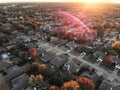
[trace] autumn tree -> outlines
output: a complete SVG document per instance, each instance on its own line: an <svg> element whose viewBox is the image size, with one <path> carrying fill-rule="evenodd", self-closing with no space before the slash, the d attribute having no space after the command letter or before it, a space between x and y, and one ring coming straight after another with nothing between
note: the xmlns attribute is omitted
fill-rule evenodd
<svg viewBox="0 0 120 90"><path fill-rule="evenodd" d="M112 62L113 58L113 56L111 55L107 55L104 59L103 61L106 62Z"/></svg>
<svg viewBox="0 0 120 90"><path fill-rule="evenodd" d="M80 77L75 80L79 83L81 90L95 90L95 85L92 80L86 77Z"/></svg>
<svg viewBox="0 0 120 90"><path fill-rule="evenodd" d="M116 42L112 44L112 47L118 49L120 49L120 41L116 41Z"/></svg>
<svg viewBox="0 0 120 90"><path fill-rule="evenodd" d="M18 24L17 27L17 29L21 29L19 30L24 29L25 25L24 27L24 24Z"/></svg>
<svg viewBox="0 0 120 90"><path fill-rule="evenodd" d="M48 68L48 65L44 64L42 64L38 66L38 69L39 73L40 73L45 76L48 77L49 77L50 73L51 74L50 70L52 69Z"/></svg>
<svg viewBox="0 0 120 90"><path fill-rule="evenodd" d="M42 22L36 21L34 23L35 28L36 27L43 25L42 24Z"/></svg>
<svg viewBox="0 0 120 90"><path fill-rule="evenodd" d="M37 56L37 52L36 48L30 48L28 52L30 56L35 57Z"/></svg>
<svg viewBox="0 0 120 90"><path fill-rule="evenodd" d="M43 82L43 76L40 74L36 76L36 82L37 86L41 86Z"/></svg>
<svg viewBox="0 0 120 90"><path fill-rule="evenodd" d="M49 90L60 90L59 87L58 87L54 85L53 85L51 86L50 86Z"/></svg>
<svg viewBox="0 0 120 90"><path fill-rule="evenodd" d="M29 79L29 83L31 86L35 86L36 84L35 85L36 80L35 82L35 76L33 75L31 75Z"/></svg>
<svg viewBox="0 0 120 90"><path fill-rule="evenodd" d="M36 60L35 62L32 62L33 67L38 68L39 64Z"/></svg>
<svg viewBox="0 0 120 90"><path fill-rule="evenodd" d="M66 36L67 39L71 41L74 40L74 36L72 32L68 32Z"/></svg>
<svg viewBox="0 0 120 90"><path fill-rule="evenodd" d="M32 75L30 76L29 80L29 84L32 86L38 86L38 87L42 85L43 81L43 76L40 74L36 76Z"/></svg>
<svg viewBox="0 0 120 90"><path fill-rule="evenodd" d="M61 89L64 90L80 90L79 82L78 84L77 82L72 80L73 81L66 82L64 83Z"/></svg>
<svg viewBox="0 0 120 90"><path fill-rule="evenodd" d="M48 70L46 69L48 69L46 64L42 64L38 66L38 70L41 72L44 72Z"/></svg>
<svg viewBox="0 0 120 90"><path fill-rule="evenodd" d="M113 55L109 54L111 55L107 55L104 59L102 63L103 65L111 69L114 69L115 66L114 59Z"/></svg>

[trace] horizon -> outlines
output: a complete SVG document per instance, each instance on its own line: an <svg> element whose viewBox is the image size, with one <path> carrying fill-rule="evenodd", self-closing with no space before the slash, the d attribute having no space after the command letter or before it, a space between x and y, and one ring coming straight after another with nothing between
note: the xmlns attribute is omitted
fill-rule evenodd
<svg viewBox="0 0 120 90"><path fill-rule="evenodd" d="M71 2L76 3L82 3L80 2L85 3L113 3L120 4L120 0L113 0L115 1L111 0L105 0L97 1L93 1L91 2L90 0L86 1L88 0L73 0L75 1L71 0L51 0L53 1L49 0L43 0L45 1L39 0L33 0L35 1L31 0L9 0L11 1L6 0L2 0L1 2L0 0L0 3L29 3L33 2L36 3L34 2L45 3L62 3L60 2L67 3Z"/></svg>

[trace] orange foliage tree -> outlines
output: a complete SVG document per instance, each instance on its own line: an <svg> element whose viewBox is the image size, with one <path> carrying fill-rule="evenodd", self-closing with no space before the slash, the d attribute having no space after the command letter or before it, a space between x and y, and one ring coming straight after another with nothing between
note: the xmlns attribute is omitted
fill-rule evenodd
<svg viewBox="0 0 120 90"><path fill-rule="evenodd" d="M17 27L19 29L24 29L24 25L22 24L18 24Z"/></svg>
<svg viewBox="0 0 120 90"><path fill-rule="evenodd" d="M46 64L42 64L38 66L38 71L42 73L47 72L48 69Z"/></svg>
<svg viewBox="0 0 120 90"><path fill-rule="evenodd" d="M81 90L95 90L95 85L92 80L86 77L79 77L81 78L77 78L76 81L79 83Z"/></svg>
<svg viewBox="0 0 120 90"><path fill-rule="evenodd" d="M37 56L37 53L36 48L32 48L28 50L30 51L28 52L30 56L35 57Z"/></svg>
<svg viewBox="0 0 120 90"><path fill-rule="evenodd" d="M116 41L116 42L112 44L112 47L118 49L120 49L120 41Z"/></svg>
<svg viewBox="0 0 120 90"><path fill-rule="evenodd" d="M49 90L59 90L59 87L58 87L54 85L53 85L51 86L50 86Z"/></svg>
<svg viewBox="0 0 120 90"><path fill-rule="evenodd" d="M42 22L36 21L35 20L34 24L36 27L39 26L43 25L42 24Z"/></svg>
<svg viewBox="0 0 120 90"><path fill-rule="evenodd" d="M79 82L78 84L77 82L72 80L73 81L66 82L63 84L62 89L63 90L80 90Z"/></svg>

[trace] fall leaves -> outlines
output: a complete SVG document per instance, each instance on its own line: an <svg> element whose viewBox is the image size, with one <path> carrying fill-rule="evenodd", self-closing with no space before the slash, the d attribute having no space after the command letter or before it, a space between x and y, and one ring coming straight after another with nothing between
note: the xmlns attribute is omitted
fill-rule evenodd
<svg viewBox="0 0 120 90"><path fill-rule="evenodd" d="M116 41L116 42L112 44L112 47L118 49L120 49L120 41Z"/></svg>
<svg viewBox="0 0 120 90"><path fill-rule="evenodd" d="M78 84L77 82L72 80L73 81L66 82L63 84L62 89L63 90L80 90L79 82Z"/></svg>
<svg viewBox="0 0 120 90"><path fill-rule="evenodd" d="M81 77L76 80L80 85L81 87L81 90L95 90L95 85L91 79L85 77Z"/></svg>
<svg viewBox="0 0 120 90"><path fill-rule="evenodd" d="M60 87L62 88L58 88L57 86L52 85L49 89L50 90L95 90L95 86L94 82L90 79L86 77L80 77L75 80L73 80L63 83L64 84Z"/></svg>
<svg viewBox="0 0 120 90"><path fill-rule="evenodd" d="M28 50L30 51L28 52L30 56L35 57L37 56L37 53L36 48L32 48Z"/></svg>
<svg viewBox="0 0 120 90"><path fill-rule="evenodd" d="M31 75L29 79L29 84L32 86L41 86L43 82L43 76L40 74L35 76L33 75Z"/></svg>

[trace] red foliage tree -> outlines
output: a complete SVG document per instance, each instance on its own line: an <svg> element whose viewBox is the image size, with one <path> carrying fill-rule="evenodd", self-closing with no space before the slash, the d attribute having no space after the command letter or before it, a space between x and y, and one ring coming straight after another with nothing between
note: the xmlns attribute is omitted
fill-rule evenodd
<svg viewBox="0 0 120 90"><path fill-rule="evenodd" d="M74 36L72 32L67 32L66 38L71 41L72 40L74 40Z"/></svg>
<svg viewBox="0 0 120 90"><path fill-rule="evenodd" d="M17 29L24 29L24 25L22 24L18 24L17 27Z"/></svg>
<svg viewBox="0 0 120 90"><path fill-rule="evenodd" d="M111 63L113 59L113 56L111 55L109 55L105 57L103 61L104 62Z"/></svg>
<svg viewBox="0 0 120 90"><path fill-rule="evenodd" d="M37 56L37 53L36 48L33 48L29 49L29 54L30 56L35 57Z"/></svg>
<svg viewBox="0 0 120 90"><path fill-rule="evenodd" d="M77 78L76 81L79 83L81 90L95 90L95 85L92 80L86 77L79 77L81 78Z"/></svg>
<svg viewBox="0 0 120 90"><path fill-rule="evenodd" d="M53 85L51 86L50 86L49 90L59 90L59 87Z"/></svg>

